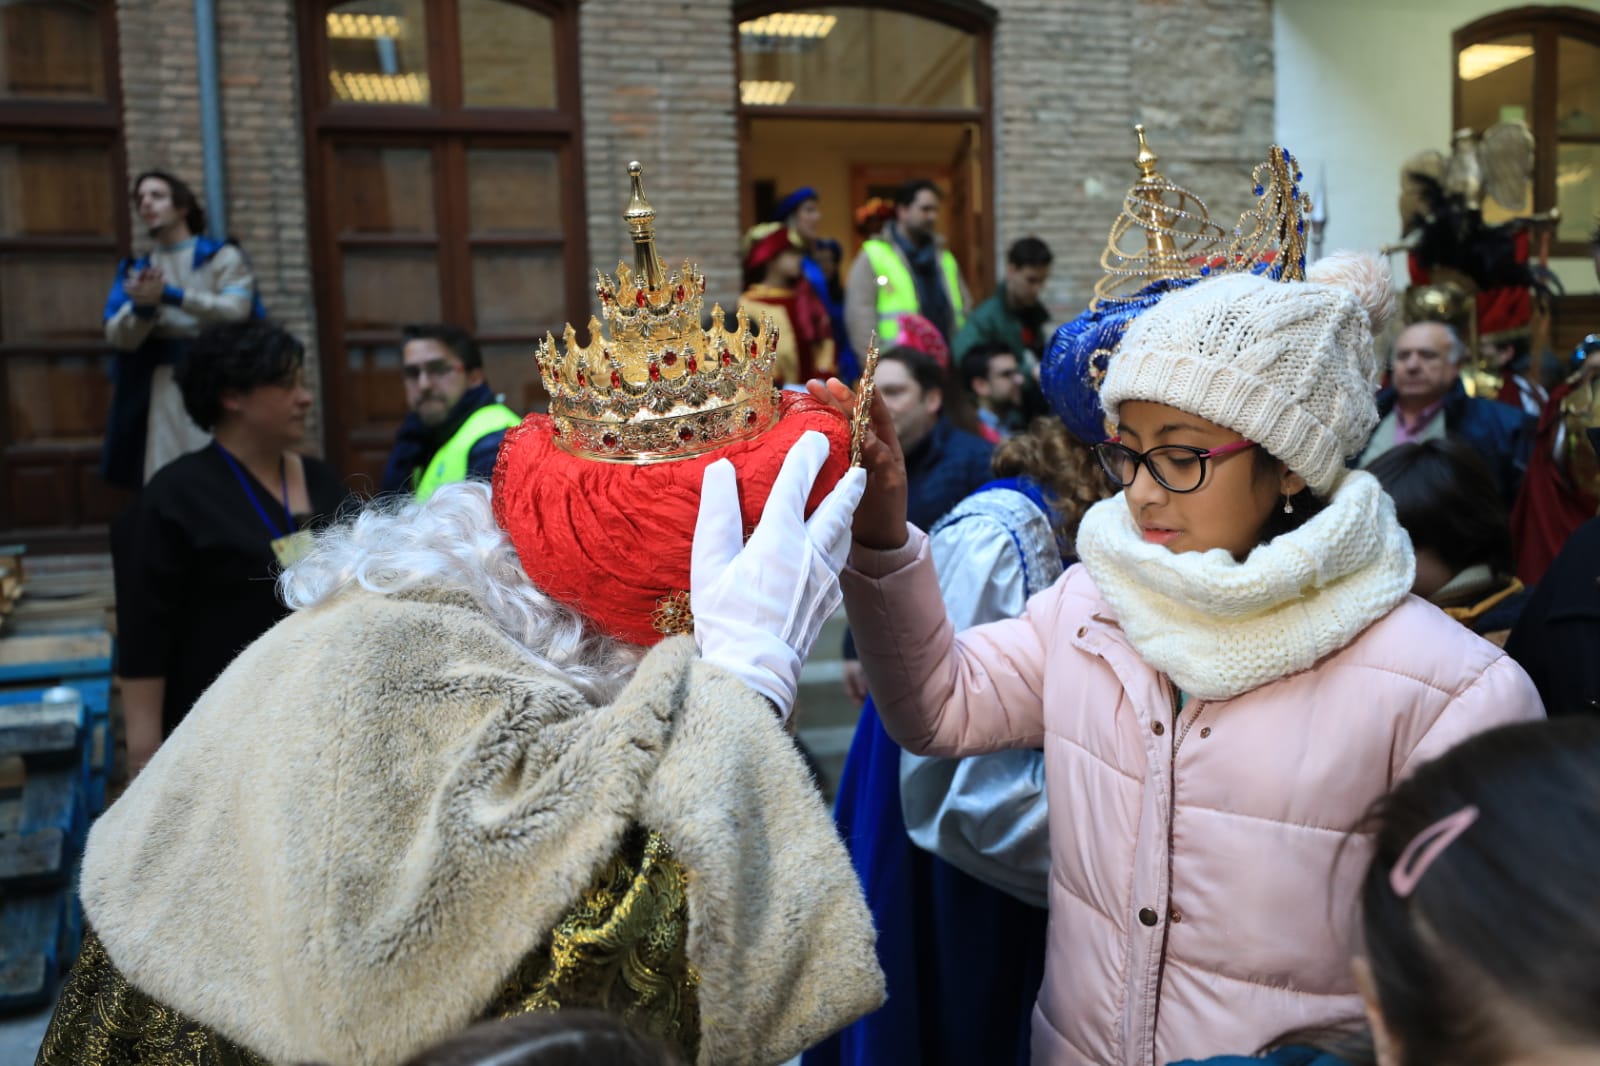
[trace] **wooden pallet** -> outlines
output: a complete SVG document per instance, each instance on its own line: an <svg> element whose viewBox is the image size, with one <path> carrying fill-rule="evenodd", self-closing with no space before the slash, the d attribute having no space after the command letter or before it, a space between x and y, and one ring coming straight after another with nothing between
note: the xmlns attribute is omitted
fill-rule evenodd
<svg viewBox="0 0 1600 1066"><path fill-rule="evenodd" d="M59 633L21 634L0 637L0 682L49 681L89 675L109 675L112 655L112 637L104 627Z"/></svg>

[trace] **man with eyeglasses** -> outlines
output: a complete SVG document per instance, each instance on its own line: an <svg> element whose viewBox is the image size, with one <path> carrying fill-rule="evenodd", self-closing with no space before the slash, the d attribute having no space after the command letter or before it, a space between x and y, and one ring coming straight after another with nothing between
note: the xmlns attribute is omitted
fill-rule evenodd
<svg viewBox="0 0 1600 1066"><path fill-rule="evenodd" d="M520 422L520 416L499 401L486 382L479 347L467 332L450 324L416 324L403 327L402 355L406 396L410 411L400 429L383 473L382 492L412 491L421 502L443 485L472 478L490 479L505 431Z"/></svg>

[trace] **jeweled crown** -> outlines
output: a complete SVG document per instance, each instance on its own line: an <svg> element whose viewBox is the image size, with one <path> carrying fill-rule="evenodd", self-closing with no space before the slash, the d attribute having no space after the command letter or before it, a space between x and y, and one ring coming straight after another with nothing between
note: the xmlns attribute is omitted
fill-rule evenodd
<svg viewBox="0 0 1600 1066"><path fill-rule="evenodd" d="M766 317L753 328L743 310L738 311L736 330L728 331L720 304L712 308L710 329L700 325L706 280L689 262L669 275L656 252L653 228L655 213L643 195L641 164L630 162L631 196L624 216L635 246L635 267L619 263L614 280L598 272L596 291L606 329L592 316L589 323L590 344L578 345L574 328L568 323L560 355L550 334L538 346L537 357L559 446L573 454L604 461L642 463L683 459L765 432L779 417L779 400L774 381L778 329Z"/></svg>
<svg viewBox="0 0 1600 1066"><path fill-rule="evenodd" d="M1105 273L1095 286L1093 306L1137 300L1153 282L1200 278L1228 272L1264 273L1276 280L1303 280L1306 264L1306 220L1313 208L1311 198L1300 190L1301 173L1292 153L1276 144L1252 173L1255 204L1241 215L1230 236L1211 219L1208 208L1199 196L1164 177L1158 170L1159 157L1150 149L1143 125L1136 125L1138 181L1129 189L1100 260Z"/></svg>

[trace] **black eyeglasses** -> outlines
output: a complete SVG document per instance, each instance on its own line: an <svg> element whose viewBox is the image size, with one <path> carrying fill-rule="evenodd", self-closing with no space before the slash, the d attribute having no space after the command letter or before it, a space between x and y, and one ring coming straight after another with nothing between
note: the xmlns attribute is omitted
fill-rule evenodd
<svg viewBox="0 0 1600 1066"><path fill-rule="evenodd" d="M463 365L458 362L446 359L436 359L420 364L408 364L403 366L403 374L406 379L413 382L419 381L424 373L432 380L441 380L463 369Z"/></svg>
<svg viewBox="0 0 1600 1066"><path fill-rule="evenodd" d="M1106 474L1118 488L1125 488L1134 481L1140 464L1146 466L1157 483L1171 492L1183 494L1197 491L1204 483L1208 460L1256 447L1256 442L1243 440L1210 450L1180 445L1159 446L1142 453L1123 445L1117 436L1095 445L1096 455Z"/></svg>

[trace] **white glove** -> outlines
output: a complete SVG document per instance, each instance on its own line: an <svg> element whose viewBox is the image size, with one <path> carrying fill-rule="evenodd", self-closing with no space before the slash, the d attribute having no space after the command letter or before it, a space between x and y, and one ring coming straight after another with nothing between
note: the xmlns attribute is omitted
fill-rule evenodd
<svg viewBox="0 0 1600 1066"><path fill-rule="evenodd" d="M786 456L756 529L745 543L735 470L730 462L722 459L706 467L691 557L691 603L696 641L702 658L727 670L773 702L785 721L792 709L802 664L827 619L836 611L842 599L838 577L848 555L852 515L865 489L865 471L850 469L807 521L803 512L817 475L829 456L829 443L822 433L811 431L802 435Z"/></svg>

